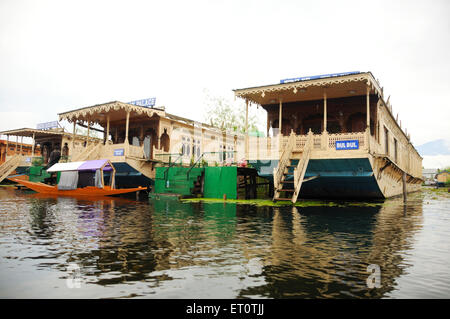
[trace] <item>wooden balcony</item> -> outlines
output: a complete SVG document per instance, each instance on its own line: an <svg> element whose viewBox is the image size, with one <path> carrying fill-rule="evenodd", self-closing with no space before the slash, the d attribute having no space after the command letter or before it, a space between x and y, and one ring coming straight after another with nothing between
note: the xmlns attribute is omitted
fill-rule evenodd
<svg viewBox="0 0 450 319"><path fill-rule="evenodd" d="M358 156L367 152L368 141L366 132L331 134L325 133L319 134L313 134L313 146L311 158L326 158L346 156L350 154L358 154ZM280 157L283 150L287 145L289 136L278 136L274 137L249 137L249 146L248 159L253 160L276 159ZM295 135L293 150L293 153L298 153L299 158L305 146L307 139L307 135ZM347 150L336 150L336 142L341 141L353 141L357 140L359 145L358 149L346 151Z"/></svg>

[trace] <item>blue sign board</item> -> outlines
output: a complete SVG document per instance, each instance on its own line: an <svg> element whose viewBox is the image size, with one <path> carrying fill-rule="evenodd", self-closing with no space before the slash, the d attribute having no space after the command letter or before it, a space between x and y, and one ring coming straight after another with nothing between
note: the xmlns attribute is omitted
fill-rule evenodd
<svg viewBox="0 0 450 319"><path fill-rule="evenodd" d="M41 123L37 124L37 129L41 130L45 130L54 128L58 128L59 124L58 125L58 121L53 121L51 122Z"/></svg>
<svg viewBox="0 0 450 319"><path fill-rule="evenodd" d="M336 141L335 148L337 150L346 150L359 149L359 141L357 140L350 140L346 141Z"/></svg>
<svg viewBox="0 0 450 319"><path fill-rule="evenodd" d="M151 98L150 98L139 100L128 102L128 104L130 104L140 106L151 107L155 105L156 99L155 97Z"/></svg>
<svg viewBox="0 0 450 319"><path fill-rule="evenodd" d="M124 150L123 148L121 149L114 149L114 156L124 156Z"/></svg>
<svg viewBox="0 0 450 319"><path fill-rule="evenodd" d="M352 71L350 72L341 73L327 74L319 75L302 77L285 79L280 80L280 84L292 82L302 81L319 79L332 77L336 77L360 73L360 71Z"/></svg>

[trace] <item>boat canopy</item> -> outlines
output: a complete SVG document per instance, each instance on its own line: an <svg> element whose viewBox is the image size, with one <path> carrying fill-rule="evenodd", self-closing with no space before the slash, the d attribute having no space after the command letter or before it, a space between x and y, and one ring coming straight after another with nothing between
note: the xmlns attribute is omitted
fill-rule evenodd
<svg viewBox="0 0 450 319"><path fill-rule="evenodd" d="M82 161L78 162L60 163L55 164L48 169L47 172L54 172L75 171L95 171L101 169L104 171L109 171L114 170L112 164L109 160L105 159L99 159L101 160Z"/></svg>

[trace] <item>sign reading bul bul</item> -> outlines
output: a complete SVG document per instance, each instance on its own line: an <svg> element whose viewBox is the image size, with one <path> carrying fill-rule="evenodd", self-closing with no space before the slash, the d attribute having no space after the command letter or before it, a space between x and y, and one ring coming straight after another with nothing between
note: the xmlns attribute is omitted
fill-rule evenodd
<svg viewBox="0 0 450 319"><path fill-rule="evenodd" d="M346 150L359 149L359 141L357 140L351 140L347 141L336 141L335 148L337 150Z"/></svg>

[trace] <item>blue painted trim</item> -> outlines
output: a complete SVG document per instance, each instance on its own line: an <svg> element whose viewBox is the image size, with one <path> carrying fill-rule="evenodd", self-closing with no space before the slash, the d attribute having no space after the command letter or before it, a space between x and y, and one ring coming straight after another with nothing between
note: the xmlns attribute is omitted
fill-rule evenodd
<svg viewBox="0 0 450 319"><path fill-rule="evenodd" d="M303 183L299 198L384 198L375 178L368 158L357 158L355 159L330 159L310 160L305 174L305 178L320 176L313 180ZM278 166L278 160L270 160L268 161L250 161L249 163L258 170L258 174L273 181L273 168ZM292 179L293 177L287 178Z"/></svg>

